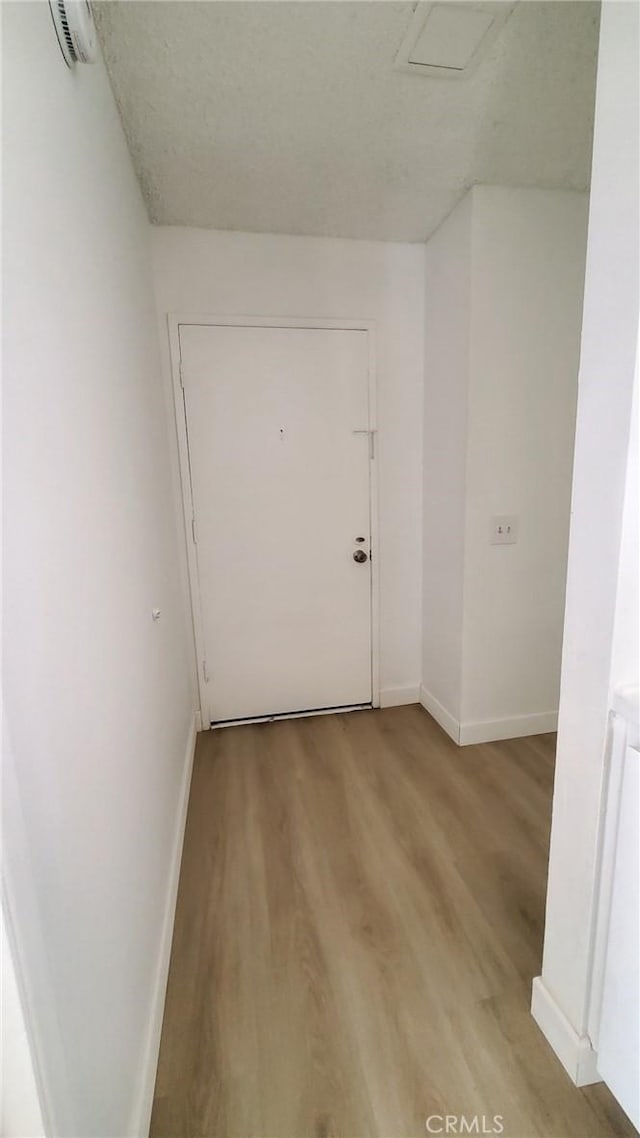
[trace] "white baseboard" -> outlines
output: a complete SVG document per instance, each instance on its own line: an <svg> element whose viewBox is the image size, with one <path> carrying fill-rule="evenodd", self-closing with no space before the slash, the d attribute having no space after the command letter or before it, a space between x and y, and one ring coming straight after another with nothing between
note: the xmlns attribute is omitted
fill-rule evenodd
<svg viewBox="0 0 640 1138"><path fill-rule="evenodd" d="M182 778L165 905L165 909L157 959L147 1040L143 1062L139 1097L135 1107L129 1133L134 1138L148 1138L157 1069L169 967L180 870L199 715L197 712L193 717L184 754Z"/></svg>
<svg viewBox="0 0 640 1138"><path fill-rule="evenodd" d="M460 745L464 745L488 742L553 732L557 730L558 716L558 711L544 712L489 721L470 722L461 724L459 741Z"/></svg>
<svg viewBox="0 0 640 1138"><path fill-rule="evenodd" d="M546 1039L574 1083L578 1086L584 1086L602 1081L597 1069L597 1055L588 1036L580 1036L573 1027L545 985L543 978L539 976L534 979L532 989L531 1013Z"/></svg>
<svg viewBox="0 0 640 1138"><path fill-rule="evenodd" d="M425 687L421 685L420 690L420 697L419 701L425 709L458 745L460 741L460 724L442 704Z"/></svg>
<svg viewBox="0 0 640 1138"><path fill-rule="evenodd" d="M546 733L557 730L558 712L553 711L493 720L461 723L442 705L438 699L423 686L420 687L419 701L453 740L460 746L482 743Z"/></svg>
<svg viewBox="0 0 640 1138"><path fill-rule="evenodd" d="M418 684L414 685L397 686L385 688L380 690L380 701L379 706L383 708L407 705L420 702L420 686Z"/></svg>

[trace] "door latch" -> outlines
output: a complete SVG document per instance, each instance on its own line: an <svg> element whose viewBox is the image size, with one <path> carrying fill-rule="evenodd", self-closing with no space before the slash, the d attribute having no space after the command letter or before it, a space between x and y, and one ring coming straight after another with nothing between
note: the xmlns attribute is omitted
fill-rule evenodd
<svg viewBox="0 0 640 1138"><path fill-rule="evenodd" d="M360 434L368 435L369 439L369 457L372 461L375 457L375 436L377 433L377 429L355 429L352 433L356 435L362 435Z"/></svg>

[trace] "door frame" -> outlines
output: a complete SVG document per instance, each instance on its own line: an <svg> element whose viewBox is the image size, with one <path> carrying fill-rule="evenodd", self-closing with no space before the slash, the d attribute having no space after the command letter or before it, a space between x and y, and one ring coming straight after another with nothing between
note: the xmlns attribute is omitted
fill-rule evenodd
<svg viewBox="0 0 640 1138"><path fill-rule="evenodd" d="M350 320L280 316L255 316L169 313L167 317L173 397L182 500L184 535L188 574L196 670L202 730L209 729L206 659L202 618L195 524L185 400L181 366L180 327L186 325L221 327L254 327L361 331L367 333L369 428L372 442L369 452L370 531L371 543L371 605L370 609L372 706L380 707L379 620L378 468L375 327L374 320ZM283 718L298 718L298 713L293 713Z"/></svg>

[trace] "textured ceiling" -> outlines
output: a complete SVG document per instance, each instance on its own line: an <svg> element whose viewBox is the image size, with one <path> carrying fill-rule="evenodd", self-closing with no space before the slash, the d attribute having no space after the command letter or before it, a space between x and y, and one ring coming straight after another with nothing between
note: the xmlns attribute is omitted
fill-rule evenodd
<svg viewBox="0 0 640 1138"><path fill-rule="evenodd" d="M468 79L448 80L394 71L393 61L412 15L414 4L377 0L222 2L179 0L111 0L94 4L107 65L151 219L156 223L268 232L414 241L424 240L445 217L465 190L475 182L586 189L589 183L599 5L581 0L519 0L485 59Z"/></svg>

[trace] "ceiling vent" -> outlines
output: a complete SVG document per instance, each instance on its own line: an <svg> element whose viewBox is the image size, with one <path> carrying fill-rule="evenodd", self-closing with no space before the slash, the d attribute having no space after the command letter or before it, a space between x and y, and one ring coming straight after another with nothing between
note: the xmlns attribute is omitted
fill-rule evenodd
<svg viewBox="0 0 640 1138"><path fill-rule="evenodd" d="M396 69L432 77L463 78L472 72L493 43L514 6L515 0L446 0L442 1L417 3L406 35L395 59Z"/></svg>

